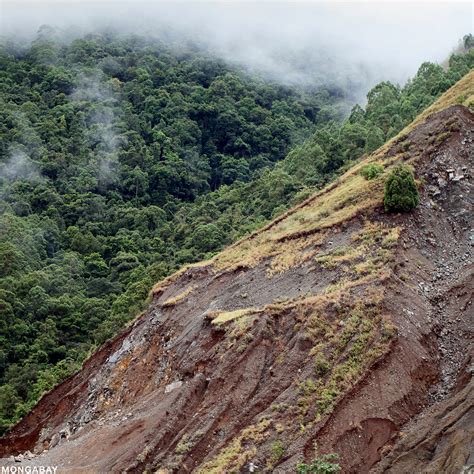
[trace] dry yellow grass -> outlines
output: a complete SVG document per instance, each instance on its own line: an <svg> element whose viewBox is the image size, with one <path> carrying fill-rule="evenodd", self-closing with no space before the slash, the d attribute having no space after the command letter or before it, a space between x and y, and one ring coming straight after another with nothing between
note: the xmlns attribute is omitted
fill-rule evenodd
<svg viewBox="0 0 474 474"><path fill-rule="evenodd" d="M340 264L350 262L359 258L362 254L362 247L353 247L345 246L347 247L337 248L330 252L324 254L320 254L315 257L315 261L325 268L335 268Z"/></svg>
<svg viewBox="0 0 474 474"><path fill-rule="evenodd" d="M287 270L301 264L314 256L316 252L315 247L323 243L326 236L325 232L320 232L320 233L295 240L288 240L284 242L278 242L274 244L278 251L273 258L267 271L267 275L271 277L277 274L281 274Z"/></svg>
<svg viewBox="0 0 474 474"><path fill-rule="evenodd" d="M256 455L258 445L262 443L268 435L268 431L271 425L271 420L265 419L257 423L246 428L237 436L224 448L220 451L218 455L203 465L197 472L199 474L214 474L235 473L240 472L246 463Z"/></svg>
<svg viewBox="0 0 474 474"><path fill-rule="evenodd" d="M215 257L214 265L217 270L229 269L239 265L252 267L259 263L263 258L275 256L285 252L284 242L288 240L295 240L322 232L326 229L337 225L351 218L368 209L382 204L383 192L383 184L381 180L367 181L354 172L352 172L339 181L338 186L334 186L319 195L304 206L299 207L296 211L289 214L266 231L240 242ZM281 257L288 259L294 258L297 264L299 260L298 254L291 257ZM278 260L275 264L275 270L279 271ZM280 262L283 269L287 268L284 262ZM301 244L291 243L296 248Z"/></svg>
<svg viewBox="0 0 474 474"><path fill-rule="evenodd" d="M387 158L386 153L392 146L415 127L423 123L432 114L452 105L460 103L467 105L474 103L474 71L471 71L421 114L409 125L396 136L329 185L262 228L225 249L209 261L195 265L202 266L211 265L215 271L230 271L239 267L253 267L265 259L271 259L271 264L267 273L270 277L301 263L306 258L305 247L317 244L318 237L322 239L325 231L381 205L383 200L383 186L385 175L390 168L404 158L403 152ZM360 174L361 168L370 163L379 162L385 169L384 173L376 179L367 182ZM157 285L152 291L152 295L158 294L189 268L188 266ZM310 236L314 237L314 242L304 242ZM416 157L410 160L412 164Z"/></svg>
<svg viewBox="0 0 474 474"><path fill-rule="evenodd" d="M217 325L221 325L231 321L235 320L244 316L252 315L261 313L265 310L261 308L243 308L245 309L240 309L232 311L224 312L217 312L210 315L212 319L212 324Z"/></svg>
<svg viewBox="0 0 474 474"><path fill-rule="evenodd" d="M307 423L307 414L310 409L317 407L316 417L307 426L317 422L331 411L341 396L358 381L370 365L387 351L391 339L396 336L396 329L387 315L383 314L383 306L384 292L383 287L367 286L359 297L345 298L347 291L332 295L332 300L319 300L318 304L305 302L305 306L301 306L299 311L305 316L303 323L307 334L314 340L315 344L308 354L314 361L314 376L299 383L300 395L297 405L299 421ZM338 318L328 317L327 307L330 302L338 302Z"/></svg>
<svg viewBox="0 0 474 474"><path fill-rule="evenodd" d="M196 288L196 286L194 285L187 288L180 293L174 297L170 298L163 303L162 306L165 307L170 307L175 305L179 303L189 296Z"/></svg>
<svg viewBox="0 0 474 474"><path fill-rule="evenodd" d="M186 265L176 272L170 275L164 279L155 284L150 292L150 297L156 296L161 293L181 276L187 271L192 268L204 268L212 263L211 259L206 261L199 262L192 264Z"/></svg>

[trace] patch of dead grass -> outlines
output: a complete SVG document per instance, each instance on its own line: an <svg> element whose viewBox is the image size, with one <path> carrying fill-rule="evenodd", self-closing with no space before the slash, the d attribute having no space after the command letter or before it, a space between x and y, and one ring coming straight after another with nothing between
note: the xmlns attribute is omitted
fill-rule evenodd
<svg viewBox="0 0 474 474"><path fill-rule="evenodd" d="M161 307L171 307L176 305L184 300L196 289L196 285L191 285L193 286L190 286L174 297L170 298L163 303Z"/></svg>
<svg viewBox="0 0 474 474"><path fill-rule="evenodd" d="M219 312L214 312L209 314L209 318L210 318L213 325L219 326L242 317L250 315L254 315L262 313L265 310L262 308L255 308L251 308L237 309L238 310Z"/></svg>
<svg viewBox="0 0 474 474"><path fill-rule="evenodd" d="M197 474L219 474L235 472L241 472L241 470L250 459L254 458L257 453L257 448L267 437L269 433L268 431L272 423L269 419L264 419L258 423L250 426L241 431L239 435L234 438L227 446L220 451L218 455L203 465L197 472Z"/></svg>

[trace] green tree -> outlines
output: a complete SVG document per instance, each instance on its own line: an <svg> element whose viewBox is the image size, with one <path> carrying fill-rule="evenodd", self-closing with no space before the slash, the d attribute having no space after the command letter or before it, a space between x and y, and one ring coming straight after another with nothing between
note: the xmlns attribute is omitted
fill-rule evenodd
<svg viewBox="0 0 474 474"><path fill-rule="evenodd" d="M13 386L7 384L0 386L0 434L6 431L6 429L11 425L11 421L14 417L16 408L21 401L21 400Z"/></svg>
<svg viewBox="0 0 474 474"><path fill-rule="evenodd" d="M406 212L416 207L419 202L419 195L416 183L414 178L412 169L406 165L397 165L390 173L385 184L384 203L386 211L401 211Z"/></svg>

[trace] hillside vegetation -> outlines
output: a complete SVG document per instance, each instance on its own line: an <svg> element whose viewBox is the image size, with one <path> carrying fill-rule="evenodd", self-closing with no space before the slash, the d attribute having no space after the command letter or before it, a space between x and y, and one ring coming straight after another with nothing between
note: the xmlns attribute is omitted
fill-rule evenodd
<svg viewBox="0 0 474 474"><path fill-rule="evenodd" d="M137 38L124 39L93 36L65 44L50 39L52 32L45 28L28 48L5 42L0 51L0 314L0 420L3 430L27 412L44 392L75 370L91 349L112 335L142 309L151 285L186 263L212 258L218 250L256 229L338 176L343 170L396 135L405 125L473 67L473 50L452 56L447 70L430 63L423 64L415 77L402 88L384 81L369 92L365 110L356 105L344 121L341 114L345 106L344 91L329 88L316 90L282 87L249 76L194 50L177 50ZM313 229L325 229L380 201L384 174L370 182L358 173L359 164L330 187L299 208L272 224L272 236L260 231L214 259L216 268L227 269L240 265L255 266L264 256L275 255L268 274L278 274L307 258L302 246L294 245L293 237L303 234L314 240ZM170 296L165 304L170 308L186 299L193 291L185 288L184 293ZM465 104L472 102L472 90L450 99ZM340 251L340 255L327 255L326 266L334 259L357 259ZM214 322L225 322L237 315L219 314ZM367 160L379 162L381 150ZM390 160L381 163L385 170Z"/></svg>
<svg viewBox="0 0 474 474"><path fill-rule="evenodd" d="M470 374L473 354L472 269L472 173L474 152L474 74L472 70L393 138L316 193L266 225L204 261L184 267L155 285L147 308L120 333L96 350L79 371L44 395L36 406L0 440L0 456L7 465L30 466L52 465L89 472L227 473L248 471L253 464L261 472L281 474L322 469L347 472L459 472L469 465L473 437L470 410L474 403L474 382ZM386 184L399 173L408 179L407 191L417 190L418 205L407 212L386 211L384 203Z"/></svg>

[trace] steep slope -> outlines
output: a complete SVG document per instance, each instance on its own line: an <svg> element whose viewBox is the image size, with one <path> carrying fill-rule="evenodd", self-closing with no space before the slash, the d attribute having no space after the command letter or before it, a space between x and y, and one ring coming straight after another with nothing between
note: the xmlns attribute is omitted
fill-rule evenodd
<svg viewBox="0 0 474 474"><path fill-rule="evenodd" d="M472 424L473 392L469 369L473 357L472 260L474 237L472 227L472 187L474 116L465 105L474 101L474 73L468 74L407 129L330 186L254 234L232 246L208 262L186 268L154 287L149 309L116 338L108 342L87 361L81 371L51 391L0 443L0 452L7 464L16 462L9 457L28 450L34 454L18 458L16 464L55 465L74 472L194 472L209 473L248 472L251 461L262 472L294 473L296 464L313 459L317 452L338 452L344 472L457 472L473 461L469 457L474 439ZM388 215L381 208L384 178L392 166L401 162L412 164L421 187L421 204L412 214ZM360 175L361 167L373 161L382 164L384 174L369 182Z"/></svg>

